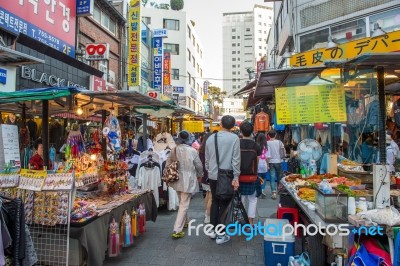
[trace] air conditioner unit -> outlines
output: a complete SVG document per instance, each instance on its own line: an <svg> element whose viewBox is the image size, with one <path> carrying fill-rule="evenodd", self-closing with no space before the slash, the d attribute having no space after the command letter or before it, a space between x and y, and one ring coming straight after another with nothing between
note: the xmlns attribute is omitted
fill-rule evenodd
<svg viewBox="0 0 400 266"><path fill-rule="evenodd" d="M107 62L99 62L99 70L103 72L104 73L103 78L103 79L108 80L108 71Z"/></svg>

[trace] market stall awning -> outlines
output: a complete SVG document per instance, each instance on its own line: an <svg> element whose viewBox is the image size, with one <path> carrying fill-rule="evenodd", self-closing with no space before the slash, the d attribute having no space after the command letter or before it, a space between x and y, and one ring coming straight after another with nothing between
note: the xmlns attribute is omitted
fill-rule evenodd
<svg viewBox="0 0 400 266"><path fill-rule="evenodd" d="M237 96L245 94L250 92L253 91L255 86L256 86L257 82L257 80L254 80L252 81L237 92L233 95L236 96Z"/></svg>
<svg viewBox="0 0 400 266"><path fill-rule="evenodd" d="M75 87L51 87L49 88L41 88L22 90L14 92L0 92L0 104L10 103L14 103L27 101L46 100L50 100L71 95L83 91Z"/></svg>
<svg viewBox="0 0 400 266"><path fill-rule="evenodd" d="M380 66L384 67L386 71L393 70L400 70L400 55L399 51L394 53L384 53L364 54L349 60L339 60L325 61L325 65L329 67L334 67L348 69L370 69L375 67Z"/></svg>
<svg viewBox="0 0 400 266"><path fill-rule="evenodd" d="M254 92L250 92L249 96L246 103L246 109L248 109L256 105L260 100L258 97L258 99L254 97L255 92L253 91Z"/></svg>
<svg viewBox="0 0 400 266"><path fill-rule="evenodd" d="M66 113L62 113L54 114L54 117L64 118L77 120L90 121L96 122L100 122L102 121L102 117L100 116L95 116L95 115L88 117L79 116L72 113L64 112Z"/></svg>
<svg viewBox="0 0 400 266"><path fill-rule="evenodd" d="M187 114L194 114L196 113L192 110L182 106L178 106L180 107L175 108L175 110L173 114L172 115L176 117L177 117Z"/></svg>
<svg viewBox="0 0 400 266"><path fill-rule="evenodd" d="M20 52L1 45L0 46L0 64L11 65L20 65L25 64L23 65L30 64L39 64L37 63L44 64L45 60L40 59Z"/></svg>
<svg viewBox="0 0 400 266"><path fill-rule="evenodd" d="M302 86L306 85L323 71L327 67L323 66L322 67L302 68L293 68L274 70L268 70L262 71L258 80L255 91L254 97L259 97L270 96L274 94L275 88L279 87L294 86Z"/></svg>

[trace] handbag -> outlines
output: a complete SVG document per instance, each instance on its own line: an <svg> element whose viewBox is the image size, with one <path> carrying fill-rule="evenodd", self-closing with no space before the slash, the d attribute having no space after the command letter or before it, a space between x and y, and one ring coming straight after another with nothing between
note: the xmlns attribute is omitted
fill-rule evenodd
<svg viewBox="0 0 400 266"><path fill-rule="evenodd" d="M176 148L172 151L171 156L171 161L165 168L163 172L162 180L168 184L171 183L176 182L178 179L179 181L179 171L178 173L179 166L179 162L177 161L176 152Z"/></svg>
<svg viewBox="0 0 400 266"><path fill-rule="evenodd" d="M220 169L220 165L218 147L217 134L219 133L215 133L215 143L216 157L218 169L218 171L216 189L216 195L215 195L219 200L228 201L226 200L231 200L234 195L234 189L232 185L232 181L234 177L233 174L233 170L224 169Z"/></svg>
<svg viewBox="0 0 400 266"><path fill-rule="evenodd" d="M242 225L249 224L249 221L247 213L243 204L240 198L239 192L236 191L228 206L221 216L221 223L225 225L233 224L237 222L237 223Z"/></svg>

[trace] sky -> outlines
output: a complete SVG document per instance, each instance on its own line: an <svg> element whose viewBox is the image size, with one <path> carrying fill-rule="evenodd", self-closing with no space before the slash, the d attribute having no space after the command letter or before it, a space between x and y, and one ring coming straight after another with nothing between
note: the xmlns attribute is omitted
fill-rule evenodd
<svg viewBox="0 0 400 266"><path fill-rule="evenodd" d="M229 12L252 11L255 4L268 5L262 0L184 0L184 10L187 14L189 19L195 21L195 29L199 36L203 45L203 58L204 62L203 77L208 78L212 86L217 86L222 88L223 70L222 61L223 63L222 52L222 14ZM166 0L154 1L160 3L170 3Z"/></svg>

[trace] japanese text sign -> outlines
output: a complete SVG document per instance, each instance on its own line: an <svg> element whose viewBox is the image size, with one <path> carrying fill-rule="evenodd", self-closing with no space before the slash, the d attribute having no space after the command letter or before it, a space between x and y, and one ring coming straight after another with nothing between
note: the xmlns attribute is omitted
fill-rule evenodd
<svg viewBox="0 0 400 266"><path fill-rule="evenodd" d="M162 37L156 37L154 38L153 39L153 44L154 64L153 87L154 89L160 92L162 91L163 75L162 76L163 68L163 42Z"/></svg>
<svg viewBox="0 0 400 266"><path fill-rule="evenodd" d="M323 48L309 51L293 55L290 59L290 65L294 67L311 67L323 65L325 61L336 60L346 60L351 59L366 53L380 53L400 51L400 31L395 31L374 37L370 37L357 40L342 44L332 48Z"/></svg>
<svg viewBox="0 0 400 266"><path fill-rule="evenodd" d="M77 6L76 8L77 16L89 16L93 15L94 5L94 0L77 0Z"/></svg>
<svg viewBox="0 0 400 266"><path fill-rule="evenodd" d="M164 68L163 79L163 84L164 86L168 86L171 85L170 70L171 72L171 57L170 52L164 52L164 59L163 66L164 64L163 70Z"/></svg>
<svg viewBox="0 0 400 266"><path fill-rule="evenodd" d="M109 44L101 43L99 44L87 44L85 50L86 48L86 52L85 54L86 60L105 60L109 58Z"/></svg>
<svg viewBox="0 0 400 266"><path fill-rule="evenodd" d="M15 34L22 33L51 47L73 57L75 56L76 14L76 0L2 0L0 3L0 28Z"/></svg>
<svg viewBox="0 0 400 266"><path fill-rule="evenodd" d="M131 0L130 4L129 19L129 29L128 34L129 38L128 43L128 86L140 86L140 55L141 33L140 29L141 21L140 9L141 1L137 0Z"/></svg>
<svg viewBox="0 0 400 266"><path fill-rule="evenodd" d="M323 122L343 122L347 121L345 98L345 93L344 88L332 88L322 85L318 86L308 86L294 87L276 88L275 91L276 102L277 122L279 124L303 124Z"/></svg>

